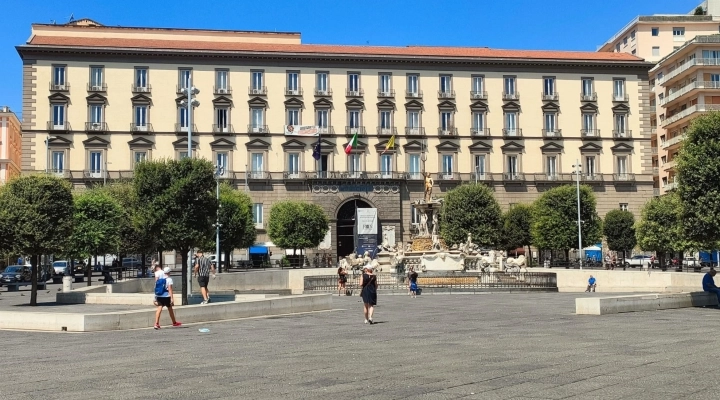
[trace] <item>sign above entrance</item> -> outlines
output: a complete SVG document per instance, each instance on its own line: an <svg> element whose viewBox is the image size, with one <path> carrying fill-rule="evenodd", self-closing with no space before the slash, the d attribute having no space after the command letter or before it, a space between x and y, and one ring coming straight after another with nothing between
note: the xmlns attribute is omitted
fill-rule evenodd
<svg viewBox="0 0 720 400"><path fill-rule="evenodd" d="M310 186L310 190L314 193L327 193L350 192L355 192L368 193L372 192L377 193L383 193L387 194L391 193L396 194L399 192L399 185L384 185L362 184L332 184L330 185L314 185Z"/></svg>
<svg viewBox="0 0 720 400"><path fill-rule="evenodd" d="M377 227L377 221L378 213L376 208L357 208L357 231L358 235L377 235L378 228Z"/></svg>
<svg viewBox="0 0 720 400"><path fill-rule="evenodd" d="M288 136L306 136L304 137L319 136L319 130L317 126L299 125L285 125L285 135Z"/></svg>

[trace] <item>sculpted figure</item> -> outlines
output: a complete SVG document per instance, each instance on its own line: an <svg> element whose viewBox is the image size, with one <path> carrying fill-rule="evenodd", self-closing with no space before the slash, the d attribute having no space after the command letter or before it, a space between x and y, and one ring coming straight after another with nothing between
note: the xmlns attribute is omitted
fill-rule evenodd
<svg viewBox="0 0 720 400"><path fill-rule="evenodd" d="M425 189L424 193L425 197L425 202L429 202L431 200L432 190L434 183L433 179L431 177L430 173L424 173L425 178L424 179L424 183Z"/></svg>
<svg viewBox="0 0 720 400"><path fill-rule="evenodd" d="M439 224L438 221L438 212L434 212L432 218L433 220L432 235L437 235L438 233Z"/></svg>

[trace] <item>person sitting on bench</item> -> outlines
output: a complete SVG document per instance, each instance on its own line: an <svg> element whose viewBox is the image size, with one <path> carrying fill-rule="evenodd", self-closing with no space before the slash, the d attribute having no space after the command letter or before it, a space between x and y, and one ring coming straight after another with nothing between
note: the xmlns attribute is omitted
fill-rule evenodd
<svg viewBox="0 0 720 400"><path fill-rule="evenodd" d="M705 274L702 280L703 291L714 293L717 294L719 306L720 304L720 288L717 287L714 281L714 277L716 274L716 270L712 269L707 273Z"/></svg>
<svg viewBox="0 0 720 400"><path fill-rule="evenodd" d="M588 285L586 291L584 292L590 292L592 288L592 292L595 292L596 284L596 279L591 275L588 281Z"/></svg>

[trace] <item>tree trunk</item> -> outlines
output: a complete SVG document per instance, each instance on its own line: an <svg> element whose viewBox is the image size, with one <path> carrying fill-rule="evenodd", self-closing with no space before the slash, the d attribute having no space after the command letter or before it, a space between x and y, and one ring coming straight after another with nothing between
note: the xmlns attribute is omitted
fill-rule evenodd
<svg viewBox="0 0 720 400"><path fill-rule="evenodd" d="M31 293L30 306L36 306L37 304L38 273L38 255L34 254L31 257Z"/></svg>
<svg viewBox="0 0 720 400"><path fill-rule="evenodd" d="M182 283L183 281L182 290L182 305L188 305L188 293L189 288L188 281L188 255L189 249L180 249L181 253L182 263Z"/></svg>
<svg viewBox="0 0 720 400"><path fill-rule="evenodd" d="M146 275L146 268L147 270L146 261L146 255L147 254L143 253L141 255L141 277L143 277L143 279Z"/></svg>
<svg viewBox="0 0 720 400"><path fill-rule="evenodd" d="M231 257L231 251L227 251L226 253L225 251L225 270L228 272L231 264L230 255Z"/></svg>

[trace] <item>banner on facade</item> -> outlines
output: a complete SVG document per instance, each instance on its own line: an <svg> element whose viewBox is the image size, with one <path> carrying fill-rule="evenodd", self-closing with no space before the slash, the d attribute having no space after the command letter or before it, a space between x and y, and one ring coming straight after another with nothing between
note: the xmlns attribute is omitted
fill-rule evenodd
<svg viewBox="0 0 720 400"><path fill-rule="evenodd" d="M319 244L318 249L323 250L328 250L332 248L331 233L331 229L329 226L328 229L322 242Z"/></svg>
<svg viewBox="0 0 720 400"><path fill-rule="evenodd" d="M319 131L317 126L303 125L285 125L285 136L299 136L310 137L319 135Z"/></svg>
<svg viewBox="0 0 720 400"><path fill-rule="evenodd" d="M357 231L358 235L377 235L378 229L378 223L377 219L378 213L376 208L358 208L356 213L357 221Z"/></svg>

